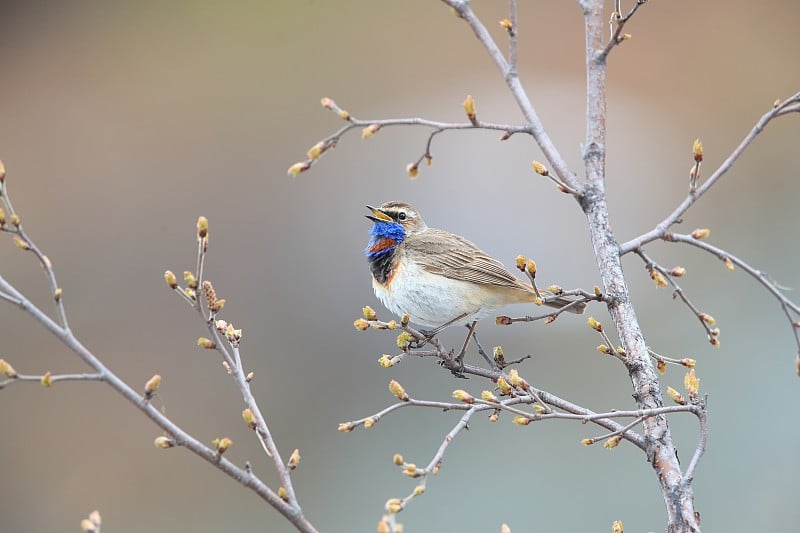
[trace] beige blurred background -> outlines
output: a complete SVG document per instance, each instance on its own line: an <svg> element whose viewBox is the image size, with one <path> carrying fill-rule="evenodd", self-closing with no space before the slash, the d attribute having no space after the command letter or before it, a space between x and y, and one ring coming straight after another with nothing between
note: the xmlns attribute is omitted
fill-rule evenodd
<svg viewBox="0 0 800 533"><path fill-rule="evenodd" d="M425 465L458 415L409 409L386 418L371 430L338 434L337 423L370 415L393 401L385 386L394 377L416 397L443 400L458 386L480 393L479 380L457 381L430 361L412 360L387 371L375 363L381 353L393 351L394 335L353 331L352 322L366 303L388 316L374 297L362 251L368 235L363 205L401 198L416 204L430 224L461 233L509 264L519 252L537 258L542 282L589 288L598 281L582 214L574 202L531 172L529 163L542 155L527 137L499 143L495 133L457 132L436 137L433 164L411 182L403 168L423 151L427 131L407 128L383 131L367 142L352 134L307 174L288 179L285 169L342 122L317 103L327 95L361 118L413 116L462 121L461 101L472 93L483 119L519 123L519 116L497 72L464 24L437 1L397 2L306 0L297 2L7 2L0 9L0 156L6 164L12 197L28 231L55 263L74 332L118 374L138 389L154 372L163 375L162 395L168 415L205 442L226 434L235 441L228 457L241 464L246 460L275 487L269 464L240 420L241 399L213 354L193 347L204 328L162 281L163 271L193 268L195 219L202 213L212 221L208 275L228 303L223 316L244 329L246 365L257 374L253 386L284 454L299 447L304 459L294 479L307 516L325 532L373 531L386 498L406 495L414 485L390 463L394 452ZM613 53L609 70L608 190L614 230L623 241L654 226L685 196L692 139L703 138L709 175L772 102L800 90L797 56L800 6L795 0L738 3L650 1L627 28L634 38ZM108 531L289 531L287 524L259 499L184 450L155 450L156 427L102 384L63 383L48 389L22 384L0 391L0 531L77 531L80 519L97 507ZM662 354L697 358L702 390L710 396L709 448L696 473L696 503L706 531L788 531L798 526L800 383L794 373L795 342L777 303L747 277L692 249L659 244L650 253L665 265L683 264L689 271L682 284L699 307L718 318L722 348L712 350L692 315L664 289L656 290L638 259L624 262L649 344ZM579 445L582 438L602 432L577 423L546 423L518 429L507 418L492 426L481 416L454 442L428 492L399 517L409 531L497 531L504 521L515 531L604 531L618 518L632 531L662 531L665 511L652 472L640 452L627 444L613 451ZM784 285L798 286L797 214L800 116L773 123L729 174L687 214L683 228L712 227L712 242L746 258ZM582 18L575 2L525 2L521 4L520 74L553 138L579 173L584 101ZM594 409L630 408L630 382L620 365L594 351L598 340L580 318L565 317L551 326L480 327L484 345L503 345L508 357L534 354L521 373L539 386ZM77 359L12 306L0 305L0 354L25 373L83 371ZM0 272L42 306L49 300L39 267L5 237L0 244ZM688 416L673 418L673 428L684 464L696 445L696 422ZM473 2L499 39L506 2ZM669 370L663 384L681 388L683 371ZM454 347L464 332L449 330L441 338ZM607 322L600 307L589 311Z"/></svg>

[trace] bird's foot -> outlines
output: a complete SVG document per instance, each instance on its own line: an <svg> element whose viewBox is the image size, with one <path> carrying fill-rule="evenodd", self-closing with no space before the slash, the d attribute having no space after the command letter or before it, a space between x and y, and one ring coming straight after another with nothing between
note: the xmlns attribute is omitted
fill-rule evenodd
<svg viewBox="0 0 800 533"><path fill-rule="evenodd" d="M452 359L454 366L450 368L451 372L455 377L459 378L468 379L464 372L464 365L463 361L465 354L465 350L462 349L458 356Z"/></svg>
<svg viewBox="0 0 800 533"><path fill-rule="evenodd" d="M458 357L454 357L454 350L450 350L447 359L441 359L436 363L450 371L454 377L464 379L468 379L464 372L463 353Z"/></svg>
<svg viewBox="0 0 800 533"><path fill-rule="evenodd" d="M426 335L420 331L425 337L421 339L415 339L408 343L408 347L415 350L421 348L433 340L433 336Z"/></svg>
<svg viewBox="0 0 800 533"><path fill-rule="evenodd" d="M418 331L425 337L421 339L414 339L409 343L409 347L413 349L417 349L421 348L430 342L435 336L435 332L431 332L423 330Z"/></svg>

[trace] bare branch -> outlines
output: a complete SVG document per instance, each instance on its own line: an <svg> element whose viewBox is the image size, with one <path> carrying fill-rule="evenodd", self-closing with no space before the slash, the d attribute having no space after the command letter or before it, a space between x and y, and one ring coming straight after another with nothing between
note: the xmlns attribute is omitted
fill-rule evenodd
<svg viewBox="0 0 800 533"><path fill-rule="evenodd" d="M694 478L694 474L700 459L704 453L706 448L708 435L707 417L707 413L706 409L707 399L704 399L700 408L692 412L697 416L700 427L698 443L696 449L684 474L683 483L687 485L692 483Z"/></svg>
<svg viewBox="0 0 800 533"><path fill-rule="evenodd" d="M36 256L43 270L53 296L56 313L57 321L65 330L69 331L69 327L62 297L62 292L59 287L51 261L29 237L25 231L20 217L15 210L7 191L7 179L0 179L0 205L6 208L8 220L0 223L0 231L16 234L17 246L30 251ZM5 178L5 168L2 171ZM0 167L4 166L0 162Z"/></svg>
<svg viewBox="0 0 800 533"><path fill-rule="evenodd" d="M47 387L54 383L62 381L104 381L104 375L96 373L83 373L83 374L31 375L27 375L19 374L12 378L0 381L0 390L15 382L33 382L38 383Z"/></svg>
<svg viewBox="0 0 800 533"><path fill-rule="evenodd" d="M641 6L647 2L647 0L636 0L630 11L623 17L621 11L620 0L615 0L615 8L610 21L610 25L612 29L610 39L608 43L601 53L599 59L605 61L612 49L626 40L629 36L621 34L625 25L634 15Z"/></svg>
<svg viewBox="0 0 800 533"><path fill-rule="evenodd" d="M800 306L785 295L774 281L770 280L768 276L745 261L721 248L717 247L695 238L691 235L674 233L666 233L663 238L666 242L676 242L690 245L713 255L723 261L729 261L735 266L740 268L762 285L765 289L777 299L788 321L794 336L798 351L797 359L800 363L800 327L798 321L800 314Z"/></svg>
<svg viewBox="0 0 800 533"><path fill-rule="evenodd" d="M509 0L509 19L510 27L508 28L509 40L509 51L508 55L509 71L516 76L517 70L518 40L518 22L517 15L518 13L516 0Z"/></svg>
<svg viewBox="0 0 800 533"><path fill-rule="evenodd" d="M294 494L286 465L282 462L268 432L260 430L270 449L275 451L273 458L286 494L286 501L252 473L249 468L240 468L222 456L222 449L216 446L210 447L196 439L151 404L152 390L139 393L104 365L99 358L82 344L68 327L52 264L23 230L9 199L5 172L0 172L0 188L2 204L11 216L0 225L0 229L15 234L17 247L26 251L31 251L39 258L54 294L58 322L52 319L0 275L0 294L4 300L15 304L41 324L92 369L94 373L33 376L6 373L7 380L0 383L0 389L12 381L38 381L47 387L58 380L104 381L163 430L165 435L156 440L165 447L183 446L257 494L280 513L300 531L311 532L317 531L304 516ZM212 287L208 291L202 280L204 257L207 247L207 220L202 216L198 221L198 257L196 273L185 273L187 288L180 291L173 273L167 272L165 278L170 286L181 294L187 302L196 309L218 341L218 346L222 346L221 337L215 332L214 315L224 304L217 300ZM242 372L240 359L237 352L237 364L234 372L243 394L249 394L249 380ZM238 346L239 330L225 336L231 346ZM205 298L198 298L197 288L203 286ZM251 395L245 400L255 405ZM260 425L266 426L259 412ZM230 357L224 361L230 366Z"/></svg>
<svg viewBox="0 0 800 533"><path fill-rule="evenodd" d="M407 126L427 127L435 130L428 137L425 151L416 161L416 167L423 159L432 160L431 147L433 137L445 131L476 130L491 130L504 132L503 140L517 133L525 133L532 134L531 127L493 123L475 119L475 122L455 123L430 120L417 117L365 120L358 119L341 109L331 100L326 98L324 106L344 117L348 123L332 134L326 137L309 149L307 159L292 165L289 170L289 174L296 174L308 170L331 148L335 147L344 135L357 128L362 128L362 137L367 138L373 135L384 127Z"/></svg>
<svg viewBox="0 0 800 533"><path fill-rule="evenodd" d="M706 313L701 312L691 301L669 271L654 261L642 250L642 249L638 249L634 251L645 262L645 266L655 280L663 279L673 287L673 299L678 296L698 319L704 329L711 344L715 346L719 346L719 329L713 328L714 320ZM655 277L653 273L655 269L662 277ZM659 280L655 283L659 285Z"/></svg>
<svg viewBox="0 0 800 533"><path fill-rule="evenodd" d="M581 196L583 189L583 185L581 181L569 167L545 130L543 125L519 79L517 73L512 69L488 31L471 9L468 2L464 0L441 0L447 5L456 11L459 16L466 21L500 71L505 80L507 85L529 125L531 134L560 180L572 190L577 191L576 197Z"/></svg>
<svg viewBox="0 0 800 533"><path fill-rule="evenodd" d="M687 210L721 178L733 165L745 150L773 119L791 113L800 111L800 91L782 102L776 101L772 109L763 115L756 124L728 157L706 181L694 193L690 193L676 209L653 229L620 245L619 254L624 255L650 242L663 238L671 226L678 222Z"/></svg>

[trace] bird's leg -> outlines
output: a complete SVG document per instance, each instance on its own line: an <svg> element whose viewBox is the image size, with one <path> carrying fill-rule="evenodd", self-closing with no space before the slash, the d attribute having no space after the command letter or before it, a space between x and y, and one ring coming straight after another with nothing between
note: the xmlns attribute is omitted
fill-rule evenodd
<svg viewBox="0 0 800 533"><path fill-rule="evenodd" d="M423 340L416 340L413 344L412 348L420 348L429 342L436 335L442 330L467 317L469 313L462 313L462 314L444 324L439 326L432 330L425 330L421 329L417 330L426 338Z"/></svg>
<svg viewBox="0 0 800 533"><path fill-rule="evenodd" d="M451 370L453 374L458 377L464 377L463 372L463 360L468 346L470 342L474 335L475 329L477 325L477 320L475 320L466 326L470 329L469 330L463 346L458 355L454 358L454 362L458 363L458 368Z"/></svg>

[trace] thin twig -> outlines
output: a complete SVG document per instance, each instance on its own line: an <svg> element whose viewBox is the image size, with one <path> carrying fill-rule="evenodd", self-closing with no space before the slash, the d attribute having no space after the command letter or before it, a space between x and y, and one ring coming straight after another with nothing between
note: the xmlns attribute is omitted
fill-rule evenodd
<svg viewBox="0 0 800 533"><path fill-rule="evenodd" d="M12 378L0 381L0 390L15 382L34 382L42 384L45 379L50 383L54 383L62 381L104 381L104 375L97 373L85 373L81 374L60 374L47 376L45 375L27 375L19 374Z"/></svg>
<svg viewBox="0 0 800 533"><path fill-rule="evenodd" d="M50 293L54 299L57 321L65 330L69 331L69 326L64 306L63 299L51 261L27 234L24 229L21 219L15 210L7 190L8 179L6 175L5 179L0 180L0 203L5 206L7 213L7 218L17 220L9 225L9 222L1 226L0 230L16 234L27 246L27 250L31 251L38 259L49 285Z"/></svg>
<svg viewBox="0 0 800 533"><path fill-rule="evenodd" d="M667 269L657 263L645 253L643 249L638 249L634 252L645 262L645 266L648 271L654 269L659 272L662 276L673 288L673 299L678 296L684 304L691 310L701 324L705 331L710 342L716 346L720 343L718 341L719 329L711 327L712 320L708 314L700 311L687 296L684 291Z"/></svg>
<svg viewBox="0 0 800 533"><path fill-rule="evenodd" d="M511 69L503 54L485 26L474 13L470 7L468 2L463 0L441 0L447 5L453 9L470 27L477 38L500 71L508 87L530 127L530 133L562 183L575 193L576 198L583 194L583 183L571 169L547 133L527 93L523 87L516 72Z"/></svg>
<svg viewBox="0 0 800 533"><path fill-rule="evenodd" d="M157 425L173 440L175 445L184 447L241 484L251 489L301 531L311 532L316 530L298 510L284 501L259 478L225 458L218 455L217 451L198 440L184 430L149 402L140 394L111 371L69 331L63 328L27 299L21 296L20 307L55 336L69 349L101 376L104 381ZM15 289L0 275L0 291L15 293Z"/></svg>
<svg viewBox="0 0 800 533"><path fill-rule="evenodd" d="M619 0L615 2L615 10L612 15L611 24L616 23L611 35L609 42L599 55L598 60L605 61L612 49L623 42L626 38L622 35L622 31L625 25L634 15L641 6L647 2L647 0L636 0L630 11L625 16L621 16Z"/></svg>
<svg viewBox="0 0 800 533"><path fill-rule="evenodd" d="M620 245L619 250L620 255L624 255L642 247L646 244L663 238L671 226L678 222L687 210L723 176L729 171L737 160L754 140L765 128L769 122L775 118L798 111L800 100L800 91L774 106L772 109L763 115L734 150L717 169L694 193L690 193L675 210L651 230Z"/></svg>
<svg viewBox="0 0 800 533"><path fill-rule="evenodd" d="M299 163L305 171L316 163L331 148L335 147L344 135L354 129L374 127L380 129L385 127L408 126L428 127L435 129L427 139L425 152L416 161L415 165L419 166L423 159L432 160L432 155L430 150L433 137L445 131L478 130L485 130L502 131L507 135L522 133L532 134L531 127L493 123L475 119L475 123L470 122L456 123L437 121L417 117L365 120L355 118L347 113L347 124L320 141L315 146L319 147L319 152Z"/></svg>
<svg viewBox="0 0 800 533"><path fill-rule="evenodd" d="M508 31L509 39L509 51L508 56L509 72L515 75L517 74L518 37L518 19L517 0L509 0L509 21L511 26Z"/></svg>
<svg viewBox="0 0 800 533"><path fill-rule="evenodd" d="M51 263L22 228L18 218L14 216L11 226L3 225L2 230L17 234L23 249L33 251L42 264L54 293L58 322L54 320L28 299L0 275L0 294L4 300L14 303L41 324L95 372L88 374L66 374L54 376L40 376L18 375L0 383L0 388L13 380L28 382L36 380L44 385L63 380L101 381L106 383L160 427L169 439L171 446L183 446L257 494L280 513L300 531L311 532L317 531L304 516L295 496L286 466L275 452L274 460L286 493L286 501L253 474L250 469L242 469L225 458L218 449L206 445L185 431L151 403L148 395L143 395L135 390L104 365L98 357L85 347L69 329ZM178 291L190 305L197 310L213 334L215 313L209 311L205 315L203 303L207 300L201 297L194 287L194 298L190 298L184 291ZM200 237L196 277L198 286L202 286L203 264L207 240ZM244 394L249 394L249 385L242 371L240 359L237 352L237 364L234 372ZM10 214L15 214L8 195L5 179L0 179L0 190L3 204ZM224 357L225 352L220 337L216 333L215 338ZM277 453L268 431L264 431L267 442ZM267 427L259 411L258 415L259 425ZM254 399L250 396L245 399L257 408ZM228 357L229 367L233 360Z"/></svg>
<svg viewBox="0 0 800 533"><path fill-rule="evenodd" d="M553 311L542 315L527 315L519 317L509 317L504 315L496 317L496 322L501 325L508 325L519 322L533 322L543 320L548 324L552 323L562 314L578 306L586 304L593 301L603 301L603 296L591 293L579 289L575 290L563 291L553 297L543 297L543 304L562 296L579 296L580 298L576 299Z"/></svg>
<svg viewBox="0 0 800 533"><path fill-rule="evenodd" d="M668 233L662 238L667 242L676 242L690 245L711 254L724 261L727 260L744 271L764 287L771 294L777 299L788 321L794 336L798 351L798 358L800 361L800 329L796 320L800 314L800 306L785 296L776 283L772 281L761 271L753 267L745 261L721 248L715 246L686 234Z"/></svg>
<svg viewBox="0 0 800 533"><path fill-rule="evenodd" d="M707 399L706 397L693 413L697 416L699 424L699 435L697 447L683 476L683 483L687 485L691 484L694 478L694 474L700 459L704 453L706 448L708 435L707 406Z"/></svg>

